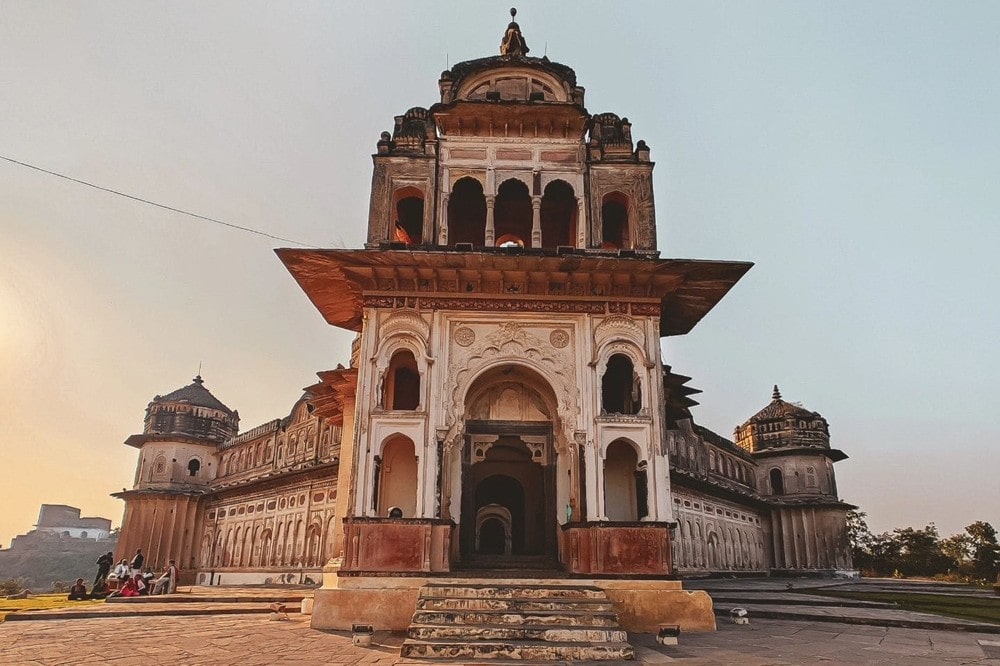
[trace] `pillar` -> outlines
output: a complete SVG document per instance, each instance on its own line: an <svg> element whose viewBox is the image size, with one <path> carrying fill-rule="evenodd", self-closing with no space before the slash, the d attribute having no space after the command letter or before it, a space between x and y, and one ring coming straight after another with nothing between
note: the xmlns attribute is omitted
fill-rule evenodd
<svg viewBox="0 0 1000 666"><path fill-rule="evenodd" d="M531 244L532 249L541 247L542 243L540 220L541 196L532 196L532 221Z"/></svg>
<svg viewBox="0 0 1000 666"><path fill-rule="evenodd" d="M485 238L484 243L487 247L491 247L495 245L495 232L494 215L495 201L496 197L492 195L488 195L485 197L486 203L486 221Z"/></svg>

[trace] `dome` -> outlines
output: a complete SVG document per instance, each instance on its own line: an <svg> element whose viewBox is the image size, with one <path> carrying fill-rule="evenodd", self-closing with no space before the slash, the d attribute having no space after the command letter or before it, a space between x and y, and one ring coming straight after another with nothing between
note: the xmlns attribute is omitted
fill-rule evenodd
<svg viewBox="0 0 1000 666"><path fill-rule="evenodd" d="M461 62L443 72L439 81L443 105L459 100L479 102L552 102L567 103L583 106L583 89L578 87L576 75L572 68L549 60L547 56L539 57L528 56L530 50L518 24L512 20L504 31L500 46L500 54ZM516 10L511 9L511 19L516 15Z"/></svg>
<svg viewBox="0 0 1000 666"><path fill-rule="evenodd" d="M205 386L200 374L193 379L192 383L167 394L155 396L147 407L144 428L144 435L166 435L181 436L220 442L237 434L239 421L238 412L232 410L214 396Z"/></svg>
<svg viewBox="0 0 1000 666"><path fill-rule="evenodd" d="M192 383L162 396L158 395L153 398L152 403L185 403L195 406L217 410L229 414L235 413L214 396L209 390L204 387L204 382L199 373L193 380Z"/></svg>
<svg viewBox="0 0 1000 666"><path fill-rule="evenodd" d="M757 452L769 449L804 447L830 447L828 422L818 413L807 409L798 404L790 403L782 399L779 389L775 384L772 395L772 401L735 430L735 438L738 446L750 452Z"/></svg>

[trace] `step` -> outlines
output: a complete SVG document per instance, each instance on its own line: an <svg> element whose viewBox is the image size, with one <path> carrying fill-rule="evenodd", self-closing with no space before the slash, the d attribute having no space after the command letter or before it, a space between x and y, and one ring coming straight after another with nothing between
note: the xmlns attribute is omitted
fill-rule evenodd
<svg viewBox="0 0 1000 666"><path fill-rule="evenodd" d="M583 661L634 660L634 648L625 642L607 643L596 645L583 645L575 643L521 641L479 641L445 640L425 641L406 639L401 648L401 658L453 659L496 659L500 660Z"/></svg>
<svg viewBox="0 0 1000 666"><path fill-rule="evenodd" d="M421 591L421 596L443 597L529 599L584 599L607 600L605 592L599 588L591 586L531 585L465 585L448 583L444 584L431 583L424 586Z"/></svg>
<svg viewBox="0 0 1000 666"><path fill-rule="evenodd" d="M604 628L589 626L575 626L557 625L545 627L532 626L488 625L484 624L472 626L452 625L419 625L415 624L408 627L407 638L423 641L437 641L443 639L457 639L483 641L499 641L524 640L570 643L623 643L627 641L627 632L617 628Z"/></svg>
<svg viewBox="0 0 1000 666"><path fill-rule="evenodd" d="M449 597L419 597L417 603L416 610L469 611L491 610L513 612L532 612L574 610L590 612L612 611L611 601L591 599L567 600L550 600L491 598Z"/></svg>
<svg viewBox="0 0 1000 666"><path fill-rule="evenodd" d="M415 624L430 625L459 625L467 627L483 624L492 625L532 625L545 626L562 625L573 626L618 627L618 619L613 611L602 612L576 611L552 611L536 613L526 612L484 611L444 611L416 610L411 621Z"/></svg>

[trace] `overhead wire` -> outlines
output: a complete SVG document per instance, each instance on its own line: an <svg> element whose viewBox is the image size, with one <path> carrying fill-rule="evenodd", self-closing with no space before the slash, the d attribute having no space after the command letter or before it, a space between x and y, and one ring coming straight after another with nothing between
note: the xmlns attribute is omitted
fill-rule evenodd
<svg viewBox="0 0 1000 666"><path fill-rule="evenodd" d="M149 205L216 224L265 237L270 239L293 244L303 247L316 247L314 245L279 236L248 227L220 220L142 198L76 178L38 166L0 155L0 159L11 163L99 190Z"/></svg>

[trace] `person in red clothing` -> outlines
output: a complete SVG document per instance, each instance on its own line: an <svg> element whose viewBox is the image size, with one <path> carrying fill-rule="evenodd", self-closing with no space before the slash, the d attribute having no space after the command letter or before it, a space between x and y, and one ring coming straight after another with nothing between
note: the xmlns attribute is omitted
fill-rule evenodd
<svg viewBox="0 0 1000 666"><path fill-rule="evenodd" d="M141 573L139 573L126 580L125 584L121 587L120 595L123 597L137 597L141 595L146 586Z"/></svg>

